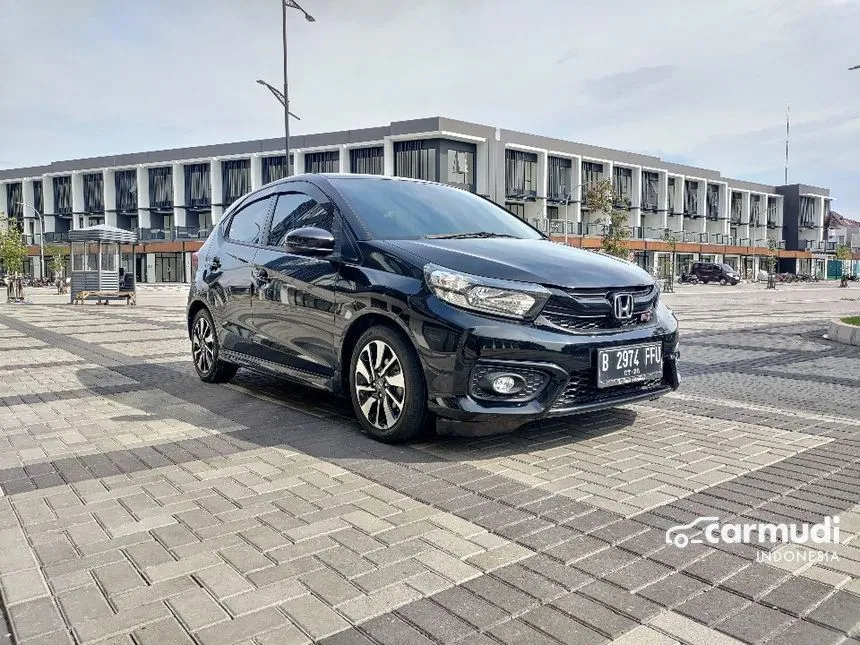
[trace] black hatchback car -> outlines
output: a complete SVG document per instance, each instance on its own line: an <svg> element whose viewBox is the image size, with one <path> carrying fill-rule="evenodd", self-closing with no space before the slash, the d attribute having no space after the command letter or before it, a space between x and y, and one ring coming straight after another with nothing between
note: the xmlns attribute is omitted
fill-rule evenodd
<svg viewBox="0 0 860 645"><path fill-rule="evenodd" d="M729 284L734 286L739 283L740 277L738 273L734 268L727 264L702 262L694 262L691 268L689 276L697 278L695 279L706 284L710 282L716 282L723 285Z"/></svg>
<svg viewBox="0 0 860 645"><path fill-rule="evenodd" d="M228 381L241 366L292 379L306 385L350 397L358 422L374 437L392 443L416 438L438 421L457 424L444 430L469 434L509 431L531 420L598 409L660 396L678 387L678 328L675 316L661 301L659 288L649 274L626 261L553 243L546 236L489 200L458 188L417 180L361 175L303 175L275 182L242 198L230 208L198 253L198 265L189 294L187 319L194 364L202 381Z"/></svg>

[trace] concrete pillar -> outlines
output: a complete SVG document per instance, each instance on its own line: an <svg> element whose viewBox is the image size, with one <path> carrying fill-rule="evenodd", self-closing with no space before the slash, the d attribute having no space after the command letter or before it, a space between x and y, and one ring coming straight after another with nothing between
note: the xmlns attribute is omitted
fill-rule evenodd
<svg viewBox="0 0 860 645"><path fill-rule="evenodd" d="M8 208L7 199L7 189L6 182L0 182L0 213L7 215L10 209Z"/></svg>
<svg viewBox="0 0 860 645"><path fill-rule="evenodd" d="M384 176L394 176L394 171L395 167L394 160L394 147L393 142L390 137L384 137L383 143L384 159ZM501 172L505 172L503 166Z"/></svg>
<svg viewBox="0 0 860 645"><path fill-rule="evenodd" d="M344 145L341 145L339 152L339 173L351 173L350 152L348 148Z"/></svg>
<svg viewBox="0 0 860 645"><path fill-rule="evenodd" d="M45 213L54 214L55 212L54 186L52 177L43 177L42 181L43 183L43 209Z"/></svg>
<svg viewBox="0 0 860 645"><path fill-rule="evenodd" d="M577 225L581 225L582 219L582 213L581 206L583 187L581 186L582 180L582 158L577 156L571 159L571 203L568 208L568 215L569 221L574 223L571 232L575 234L579 228Z"/></svg>
<svg viewBox="0 0 860 645"><path fill-rule="evenodd" d="M298 149L293 149L294 165L294 175L299 175L305 173L305 153Z"/></svg>
<svg viewBox="0 0 860 645"><path fill-rule="evenodd" d="M213 227L220 221L224 211L223 182L223 177L221 161L214 157L210 162L211 205L211 218Z"/></svg>
<svg viewBox="0 0 860 645"><path fill-rule="evenodd" d="M643 225L641 212L642 190L642 167L634 167L632 170L631 195L631 207L630 214L628 218L629 225L632 227L640 227L640 232ZM644 230L639 234L644 237Z"/></svg>
<svg viewBox="0 0 860 645"><path fill-rule="evenodd" d="M105 217L105 224L111 226L117 226L116 197L115 171L108 169L103 172L104 201Z"/></svg>
<svg viewBox="0 0 860 645"><path fill-rule="evenodd" d="M41 233L39 219L33 209L34 205L34 189L32 180L22 180L22 202L27 205L22 208L24 223L24 233L29 235L29 227L26 222L33 222L33 226L34 244L38 245L40 233Z"/></svg>
<svg viewBox="0 0 860 645"><path fill-rule="evenodd" d="M79 172L74 172L71 176L72 200L72 210L71 231L80 228L80 218L84 210L83 175Z"/></svg>
<svg viewBox="0 0 860 645"><path fill-rule="evenodd" d="M665 229L667 226L668 215L667 211L668 207L668 173L663 171L658 171L658 204L659 226Z"/></svg>
<svg viewBox="0 0 860 645"><path fill-rule="evenodd" d="M193 280L192 269L192 256L191 252L183 252L184 272L184 282L188 283Z"/></svg>
<svg viewBox="0 0 860 645"><path fill-rule="evenodd" d="M136 179L138 202L138 227L142 229L147 229L151 228L151 223L150 212L149 171L147 167L138 166Z"/></svg>
<svg viewBox="0 0 860 645"><path fill-rule="evenodd" d="M478 142L476 146L475 167L475 189L477 194L490 196L490 170L489 145L485 140L484 142Z"/></svg>
<svg viewBox="0 0 860 645"><path fill-rule="evenodd" d="M262 166L262 154L252 154L249 162L250 170L250 183L252 191L259 189L263 185Z"/></svg>
<svg viewBox="0 0 860 645"><path fill-rule="evenodd" d="M174 206L173 213L174 226L186 227L185 190L185 180L184 165L177 162L172 165L173 203Z"/></svg>
<svg viewBox="0 0 860 645"><path fill-rule="evenodd" d="M156 281L155 268L155 253L145 253L146 261L146 282L151 283Z"/></svg>

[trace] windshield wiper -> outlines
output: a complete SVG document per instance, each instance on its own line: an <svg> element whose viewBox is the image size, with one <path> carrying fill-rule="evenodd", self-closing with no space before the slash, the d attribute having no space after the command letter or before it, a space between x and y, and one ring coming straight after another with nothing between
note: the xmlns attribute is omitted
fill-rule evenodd
<svg viewBox="0 0 860 645"><path fill-rule="evenodd" d="M513 235L485 232L471 232L469 233L454 233L430 234L421 236L426 239L459 239L482 238L509 238L520 239Z"/></svg>

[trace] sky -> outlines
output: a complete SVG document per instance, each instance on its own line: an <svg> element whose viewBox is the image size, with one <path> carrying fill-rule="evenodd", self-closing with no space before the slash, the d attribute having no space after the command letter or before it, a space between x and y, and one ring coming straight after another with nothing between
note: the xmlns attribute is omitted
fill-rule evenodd
<svg viewBox="0 0 860 645"><path fill-rule="evenodd" d="M295 9L289 15L289 75L293 133L299 134L385 125L394 120L441 116L658 156L666 160L719 170L724 176L771 184L783 184L786 108L791 105L791 155L788 182L830 187L835 211L860 219L860 70L847 71L860 63L860 0L521 0L300 0L317 21L309 24ZM255 78L282 84L281 14L279 0L0 0L4 26L0 59L0 169L68 159L282 136L283 110Z"/></svg>

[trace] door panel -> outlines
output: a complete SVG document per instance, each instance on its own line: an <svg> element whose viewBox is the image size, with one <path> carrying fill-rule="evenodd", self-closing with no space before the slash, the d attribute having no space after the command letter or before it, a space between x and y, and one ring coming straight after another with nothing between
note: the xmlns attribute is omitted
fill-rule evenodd
<svg viewBox="0 0 860 645"><path fill-rule="evenodd" d="M302 193L295 190L278 196L267 241L270 246L258 250L253 269L257 293L253 305L253 325L256 355L287 372L297 371L312 382L320 384L333 375L337 357L334 345L335 290L338 274L338 263L328 258L291 253L282 243L287 232L303 226L318 226L331 231L335 208L321 193L305 185Z"/></svg>

